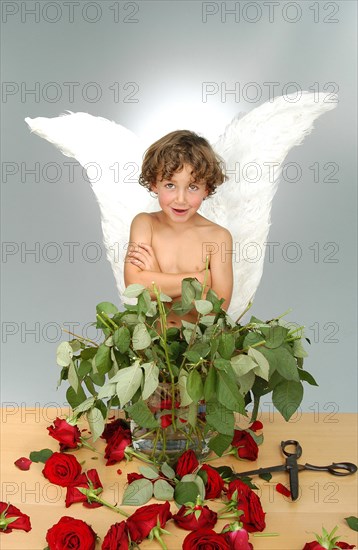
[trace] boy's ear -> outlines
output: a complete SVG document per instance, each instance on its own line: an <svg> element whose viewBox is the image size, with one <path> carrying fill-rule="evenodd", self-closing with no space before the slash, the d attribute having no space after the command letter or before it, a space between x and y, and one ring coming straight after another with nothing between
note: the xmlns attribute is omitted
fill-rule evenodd
<svg viewBox="0 0 358 550"><path fill-rule="evenodd" d="M151 183L150 186L150 191L156 193L158 193L157 186L157 184L155 183Z"/></svg>

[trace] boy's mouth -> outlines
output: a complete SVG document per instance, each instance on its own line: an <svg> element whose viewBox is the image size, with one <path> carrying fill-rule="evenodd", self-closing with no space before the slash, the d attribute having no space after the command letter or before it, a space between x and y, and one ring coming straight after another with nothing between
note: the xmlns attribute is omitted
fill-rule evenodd
<svg viewBox="0 0 358 550"><path fill-rule="evenodd" d="M172 208L173 212L178 215L183 215L187 213L188 209L180 209Z"/></svg>

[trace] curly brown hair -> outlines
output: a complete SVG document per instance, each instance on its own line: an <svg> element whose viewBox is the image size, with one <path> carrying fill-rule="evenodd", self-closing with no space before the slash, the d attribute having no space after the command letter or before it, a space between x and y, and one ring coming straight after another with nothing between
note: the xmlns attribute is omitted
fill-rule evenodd
<svg viewBox="0 0 358 550"><path fill-rule="evenodd" d="M156 182L158 177L162 180L171 178L175 172L182 170L185 164L191 165L193 169L192 175L195 181L205 182L208 192L208 196L213 195L217 186L221 185L227 178L224 172L224 164L222 160L214 151L207 140L191 131L185 130L178 130L165 135L150 146L145 153L142 165L141 173L139 179L139 184L150 190L152 185Z"/></svg>

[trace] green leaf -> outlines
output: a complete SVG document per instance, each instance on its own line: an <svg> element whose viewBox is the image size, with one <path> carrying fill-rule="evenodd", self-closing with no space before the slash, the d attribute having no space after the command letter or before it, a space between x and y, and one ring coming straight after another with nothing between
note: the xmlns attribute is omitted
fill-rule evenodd
<svg viewBox="0 0 358 550"><path fill-rule="evenodd" d="M187 391L187 384L188 374L185 370L181 370L178 379L178 383L180 394L181 402L179 406L184 407L191 404L193 400L190 396Z"/></svg>
<svg viewBox="0 0 358 550"><path fill-rule="evenodd" d="M222 455L229 446L231 443L233 438L231 435L219 434L210 439L208 446L212 451L214 451L217 456L222 456Z"/></svg>
<svg viewBox="0 0 358 550"><path fill-rule="evenodd" d="M100 302L96 307L96 312L101 315L103 313L109 315L118 313L118 308L113 304L109 302Z"/></svg>
<svg viewBox="0 0 358 550"><path fill-rule="evenodd" d="M274 387L272 395L272 400L274 405L284 418L287 422L297 409L302 401L303 395L303 387L301 382L297 382L289 380L285 380Z"/></svg>
<svg viewBox="0 0 358 550"><path fill-rule="evenodd" d="M203 396L203 385L201 377L198 371L194 369L189 374L187 382L187 386L186 388L188 393L192 400L196 402L201 400Z"/></svg>
<svg viewBox="0 0 358 550"><path fill-rule="evenodd" d="M153 494L153 485L151 481L147 479L138 479L133 482L126 488L123 496L122 505L136 506L140 506L148 502L151 498Z"/></svg>
<svg viewBox="0 0 358 550"><path fill-rule="evenodd" d="M245 405L243 397L240 393L236 384L228 374L224 371L218 369L217 374L218 385L217 388L217 397L218 401L228 409L244 414L245 410Z"/></svg>
<svg viewBox="0 0 358 550"><path fill-rule="evenodd" d="M194 482L185 482L179 481L175 487L174 492L174 499L177 504L182 505L189 503L195 503L197 498L200 493L198 485Z"/></svg>
<svg viewBox="0 0 358 550"><path fill-rule="evenodd" d="M93 406L95 402L95 398L93 397L89 397L79 404L74 410L75 413L77 414L81 412L84 412L89 409Z"/></svg>
<svg viewBox="0 0 358 550"><path fill-rule="evenodd" d="M257 365L255 361L248 355L241 354L231 358L231 364L236 375L238 379L239 378L255 368Z"/></svg>
<svg viewBox="0 0 358 550"><path fill-rule="evenodd" d="M251 370L237 380L240 386L239 390L242 395L246 395L251 389L254 384L255 380L255 374L253 370Z"/></svg>
<svg viewBox="0 0 358 550"><path fill-rule="evenodd" d="M79 389L77 394L72 387L71 385L67 390L66 393L66 398L72 409L74 409L84 401L86 400L86 396L81 386L79 386Z"/></svg>
<svg viewBox="0 0 358 550"><path fill-rule="evenodd" d="M209 401L215 395L217 387L217 379L216 370L212 365L209 369L204 385L204 397L206 401Z"/></svg>
<svg viewBox="0 0 358 550"><path fill-rule="evenodd" d="M299 380L299 376L295 358L290 354L288 350L284 348L275 349L275 354L277 362L276 368L280 375L287 380L290 380L298 382Z"/></svg>
<svg viewBox="0 0 358 550"><path fill-rule="evenodd" d="M270 481L272 477L272 474L268 473L262 473L258 475L260 476L259 477L264 480L266 481Z"/></svg>
<svg viewBox="0 0 358 550"><path fill-rule="evenodd" d="M318 386L318 384L312 375L306 371L302 370L303 369L298 369L299 378L307 382L311 385Z"/></svg>
<svg viewBox="0 0 358 550"><path fill-rule="evenodd" d="M139 470L140 472L145 478L153 480L153 479L157 479L159 477L159 473L157 468L155 466L149 465L147 466L139 466Z"/></svg>
<svg viewBox="0 0 358 550"><path fill-rule="evenodd" d="M151 337L144 323L138 323L134 328L132 339L133 345L133 350L141 350L147 348L152 342Z"/></svg>
<svg viewBox="0 0 358 550"><path fill-rule="evenodd" d="M38 462L45 463L50 456L52 456L53 452L52 450L46 448L39 451L32 451L29 456L29 459L33 462L40 463Z"/></svg>
<svg viewBox="0 0 358 550"><path fill-rule="evenodd" d="M128 286L123 293L123 296L131 298L139 296L145 288L143 285L137 284L132 284Z"/></svg>
<svg viewBox="0 0 358 550"><path fill-rule="evenodd" d="M158 500L164 501L169 500L173 500L174 494L174 489L167 481L159 479L154 484L154 497Z"/></svg>
<svg viewBox="0 0 358 550"><path fill-rule="evenodd" d="M357 531L358 531L358 518L353 516L348 517L344 518L346 521L348 525L352 530Z"/></svg>
<svg viewBox="0 0 358 550"><path fill-rule="evenodd" d="M194 482L197 486L199 490L199 495L204 501L205 497L205 486L203 481L201 477L196 473L191 473L193 474L188 474L184 475L181 479L181 482Z"/></svg>
<svg viewBox="0 0 358 550"><path fill-rule="evenodd" d="M253 332L249 332L245 337L243 343L243 347L245 348L250 347L255 344L257 344L262 341L265 340L264 337L259 334Z"/></svg>
<svg viewBox="0 0 358 550"><path fill-rule="evenodd" d="M263 327L261 329L262 334L265 336L266 342L266 347L271 348L276 348L281 346L285 340L288 333L288 329L284 327L278 325L276 326L270 326L269 328Z"/></svg>
<svg viewBox="0 0 358 550"><path fill-rule="evenodd" d="M161 471L165 477L166 477L169 479L174 479L176 475L175 471L174 471L166 462L161 465Z"/></svg>
<svg viewBox="0 0 358 550"><path fill-rule="evenodd" d="M308 356L308 354L303 347L302 342L301 340L294 340L293 345L293 352L294 356L300 358L304 358Z"/></svg>
<svg viewBox="0 0 358 550"><path fill-rule="evenodd" d="M151 429L159 427L158 419L157 421L146 404L143 400L138 400L136 403L126 408L128 414L138 426L145 428Z"/></svg>
<svg viewBox="0 0 358 550"><path fill-rule="evenodd" d="M113 337L114 344L118 349L121 353L125 353L128 351L130 344L131 337L130 332L128 328L124 326L122 326L114 332Z"/></svg>
<svg viewBox="0 0 358 550"><path fill-rule="evenodd" d="M234 352L235 348L235 337L233 334L227 333L222 333L220 338L219 341L218 351L222 358L227 359L225 360L230 360Z"/></svg>
<svg viewBox="0 0 358 550"><path fill-rule="evenodd" d="M213 308L213 304L210 301L206 300L195 300L194 302L197 312L203 315L206 315L211 312Z"/></svg>
<svg viewBox="0 0 358 550"><path fill-rule="evenodd" d="M198 405L198 403L197 402L192 402L188 407L188 422L194 429L197 423Z"/></svg>
<svg viewBox="0 0 358 550"><path fill-rule="evenodd" d="M160 291L159 297L161 302L171 302L173 301L172 298L165 294L161 292Z"/></svg>
<svg viewBox="0 0 358 550"><path fill-rule="evenodd" d="M69 342L61 342L57 349L57 364L62 367L69 366L71 362L73 355L73 350Z"/></svg>
<svg viewBox="0 0 358 550"><path fill-rule="evenodd" d="M269 363L265 356L259 351L254 348L249 348L248 353L248 355L254 359L258 366L254 369L255 374L256 374L265 380L268 381L269 377Z"/></svg>
<svg viewBox="0 0 358 550"><path fill-rule="evenodd" d="M74 353L76 353L81 350L81 342L79 340L75 339L69 342L72 349Z"/></svg>
<svg viewBox="0 0 358 550"><path fill-rule="evenodd" d="M109 372L110 368L111 370L112 362L110 352L110 348L105 345L106 344L101 344L98 349L94 360L95 362L95 367L99 375L103 375Z"/></svg>
<svg viewBox="0 0 358 550"><path fill-rule="evenodd" d="M86 348L82 350L81 354L81 358L84 360L89 360L91 359L96 355L98 347L91 347L90 348Z"/></svg>
<svg viewBox="0 0 358 550"><path fill-rule="evenodd" d="M143 376L143 373L139 365L139 361L135 361L135 362L132 366L121 369L111 380L116 379L117 385L116 389L120 404L121 409L129 402L136 392L139 387L140 387Z"/></svg>
<svg viewBox="0 0 358 550"><path fill-rule="evenodd" d="M144 382L144 386L142 392L142 399L145 400L155 391L159 384L159 369L155 363L151 362L140 365L144 370L144 376L145 374Z"/></svg>
<svg viewBox="0 0 358 550"><path fill-rule="evenodd" d="M96 408L91 408L86 414L90 429L92 436L93 441L96 441L102 434L104 430L105 425L103 416L100 410Z"/></svg>
<svg viewBox="0 0 358 550"><path fill-rule="evenodd" d="M183 279L182 284L182 301L181 299L183 309L185 309L192 306L193 302L195 298L195 291L190 282L188 279Z"/></svg>
<svg viewBox="0 0 358 550"><path fill-rule="evenodd" d="M221 434L227 435L233 437L234 433L234 413L226 408L221 404L215 401L211 401L206 404L207 408L206 417L207 422L213 429L217 431Z"/></svg>
<svg viewBox="0 0 358 550"><path fill-rule="evenodd" d="M70 384L73 388L76 393L78 393L79 386L79 382L75 365L73 361L71 360L68 371L68 380Z"/></svg>
<svg viewBox="0 0 358 550"><path fill-rule="evenodd" d="M105 399L113 397L116 393L116 384L114 383L109 383L105 385L99 390L98 395L97 394L98 399Z"/></svg>
<svg viewBox="0 0 358 550"><path fill-rule="evenodd" d="M78 369L78 377L82 380L85 376L91 372L92 368L92 364L90 361L86 360L82 360Z"/></svg>

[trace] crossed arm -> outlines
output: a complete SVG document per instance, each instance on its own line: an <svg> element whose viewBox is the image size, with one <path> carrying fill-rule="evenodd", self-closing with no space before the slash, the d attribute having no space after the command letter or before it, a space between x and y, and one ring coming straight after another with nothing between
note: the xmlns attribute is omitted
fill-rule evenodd
<svg viewBox="0 0 358 550"><path fill-rule="evenodd" d="M205 271L178 273L163 273L151 245L152 229L149 216L145 214L139 214L132 221L130 236L130 245L125 259L124 276L126 286L133 283L139 283L151 290L153 282L163 292L172 298L177 298L181 296L182 279L190 277L196 278L203 284L205 277ZM211 255L210 262L210 267L206 281L207 288L211 287L220 297L226 299L222 307L227 308L230 302L233 282L231 253L232 241L230 233L223 229L220 237L224 246L219 248L220 252ZM221 253L223 247L226 251L225 256Z"/></svg>

